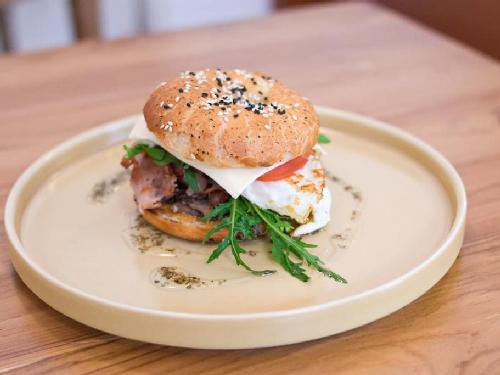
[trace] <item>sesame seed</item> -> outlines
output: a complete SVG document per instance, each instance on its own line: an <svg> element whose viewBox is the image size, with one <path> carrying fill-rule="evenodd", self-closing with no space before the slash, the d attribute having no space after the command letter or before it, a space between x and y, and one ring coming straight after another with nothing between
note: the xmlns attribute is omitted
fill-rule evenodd
<svg viewBox="0 0 500 375"><path fill-rule="evenodd" d="M196 160L196 156L192 153L190 155L191 159Z"/></svg>
<svg viewBox="0 0 500 375"><path fill-rule="evenodd" d="M298 119L299 118L295 115L292 116L293 120L297 121Z"/></svg>
<svg viewBox="0 0 500 375"><path fill-rule="evenodd" d="M179 102L180 98L178 95L175 99L175 102Z"/></svg>
<svg viewBox="0 0 500 375"><path fill-rule="evenodd" d="M265 128L269 130L271 129L271 126L268 124L264 125L264 129Z"/></svg>

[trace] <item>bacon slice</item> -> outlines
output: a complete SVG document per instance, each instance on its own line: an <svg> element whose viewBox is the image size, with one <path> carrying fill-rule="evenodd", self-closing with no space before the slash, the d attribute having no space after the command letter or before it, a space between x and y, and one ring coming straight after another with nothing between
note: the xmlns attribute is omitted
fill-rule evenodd
<svg viewBox="0 0 500 375"><path fill-rule="evenodd" d="M128 168L132 167L131 179L130 180L136 202L141 214L145 210L158 208L164 203L175 204L180 211L197 216L201 216L206 214L212 209L221 203L225 202L230 198L229 194L220 187L217 183L198 171L196 173L196 177L198 185L200 191L194 193L183 181L184 169L178 165L172 164L160 166L156 165L153 160L147 155L142 153L130 159L124 158L121 163L123 167Z"/></svg>
<svg viewBox="0 0 500 375"><path fill-rule="evenodd" d="M132 163L133 167L131 175L131 184L139 210L142 212L146 209L152 209L160 207L162 200L167 199L173 196L177 186L177 177L174 173L173 168L169 165L160 166L155 164L151 158L141 154L135 156Z"/></svg>

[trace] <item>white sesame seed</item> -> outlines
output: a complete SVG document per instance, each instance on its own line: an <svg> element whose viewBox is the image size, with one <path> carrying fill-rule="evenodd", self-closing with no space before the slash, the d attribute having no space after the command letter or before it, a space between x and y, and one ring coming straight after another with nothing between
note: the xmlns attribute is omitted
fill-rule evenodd
<svg viewBox="0 0 500 375"><path fill-rule="evenodd" d="M165 123L169 126L173 126L173 122L171 121L167 121L167 123Z"/></svg>
<svg viewBox="0 0 500 375"><path fill-rule="evenodd" d="M196 157L192 152L190 156L192 158L190 159L196 160Z"/></svg>
<svg viewBox="0 0 500 375"><path fill-rule="evenodd" d="M293 120L297 121L298 119L299 118L295 115L292 116Z"/></svg>
<svg viewBox="0 0 500 375"><path fill-rule="evenodd" d="M294 105L293 103L293 107L297 108L298 107L301 105L299 103L295 103Z"/></svg>
<svg viewBox="0 0 500 375"><path fill-rule="evenodd" d="M271 126L268 124L267 124L263 126L265 127L265 128L269 130L271 129Z"/></svg>
<svg viewBox="0 0 500 375"><path fill-rule="evenodd" d="M180 98L178 95L175 99L175 102L179 102Z"/></svg>
<svg viewBox="0 0 500 375"><path fill-rule="evenodd" d="M163 100L160 104L161 107L164 107L165 103Z"/></svg>

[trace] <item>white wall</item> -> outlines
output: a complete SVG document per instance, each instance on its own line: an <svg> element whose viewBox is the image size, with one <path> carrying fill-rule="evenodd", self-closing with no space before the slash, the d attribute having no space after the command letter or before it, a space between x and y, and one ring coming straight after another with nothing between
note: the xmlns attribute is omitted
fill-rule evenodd
<svg viewBox="0 0 500 375"><path fill-rule="evenodd" d="M272 1L268 0L159 0L144 0L146 9L145 12L147 31L169 31L235 21L265 15L272 9Z"/></svg>

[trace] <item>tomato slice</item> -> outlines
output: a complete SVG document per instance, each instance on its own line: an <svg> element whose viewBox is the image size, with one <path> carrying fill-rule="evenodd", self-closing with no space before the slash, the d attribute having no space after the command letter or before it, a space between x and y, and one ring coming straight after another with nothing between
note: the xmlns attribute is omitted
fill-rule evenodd
<svg viewBox="0 0 500 375"><path fill-rule="evenodd" d="M286 178L290 176L297 170L303 167L306 163L308 159L308 155L302 155L291 160L283 164L264 174L256 179L259 181L267 182L280 180Z"/></svg>

